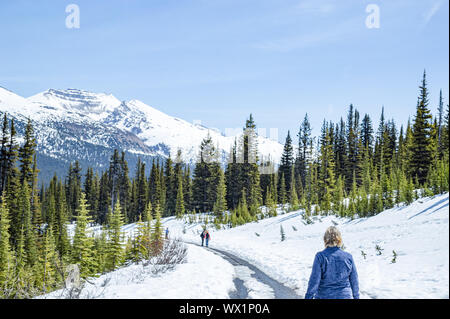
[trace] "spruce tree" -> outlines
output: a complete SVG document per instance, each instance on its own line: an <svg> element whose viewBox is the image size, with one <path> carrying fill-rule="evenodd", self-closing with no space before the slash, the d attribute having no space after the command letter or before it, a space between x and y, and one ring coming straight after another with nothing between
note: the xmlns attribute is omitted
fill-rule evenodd
<svg viewBox="0 0 450 319"><path fill-rule="evenodd" d="M13 254L10 245L10 237L9 230L10 226L9 211L7 206L5 197L3 195L0 202L0 297L9 297L7 296L1 296L3 295L2 291L5 291L9 284L13 270Z"/></svg>
<svg viewBox="0 0 450 319"><path fill-rule="evenodd" d="M183 185L183 180L180 171L180 175L178 179L177 195L176 200L175 214L177 218L181 218L184 216L185 212L184 200Z"/></svg>
<svg viewBox="0 0 450 319"><path fill-rule="evenodd" d="M287 201L286 189L285 182L284 173L281 173L280 184L280 188L278 196L279 196L279 204L280 202L283 206L283 209Z"/></svg>
<svg viewBox="0 0 450 319"><path fill-rule="evenodd" d="M80 271L80 276L84 278L94 274L96 271L95 257L93 247L94 249L94 238L89 234L88 227L91 221L88 210L86 197L84 192L82 192L79 199L76 217L76 225L73 240L73 244L71 252L71 262L79 265Z"/></svg>
<svg viewBox="0 0 450 319"><path fill-rule="evenodd" d="M158 204L155 207L155 222L153 228L153 230L151 236L151 245L152 255L157 255L162 251L164 243L163 234L163 230L161 220L161 210Z"/></svg>
<svg viewBox="0 0 450 319"><path fill-rule="evenodd" d="M290 177L291 182L290 193L289 197L290 209L293 210L297 210L299 207L299 202L296 187L295 174L294 176L295 171L294 167L292 167L291 172L291 179Z"/></svg>
<svg viewBox="0 0 450 319"><path fill-rule="evenodd" d="M413 126L413 139L410 150L411 153L410 170L412 177L417 177L419 185L421 185L425 182L431 162L431 120L432 116L428 107L428 92L426 80L426 73L424 72L422 83L420 87L420 94Z"/></svg>
<svg viewBox="0 0 450 319"><path fill-rule="evenodd" d="M24 144L20 147L19 152L19 158L21 163L20 166L20 182L22 183L25 181L31 184L33 180L33 169L32 169L34 153L35 153L36 141L34 137L34 130L30 119L29 118L25 129L24 140Z"/></svg>
<svg viewBox="0 0 450 319"><path fill-rule="evenodd" d="M291 172L293 167L294 161L293 149L292 144L292 140L290 136L290 132L288 131L281 159L281 163L279 168L280 176L284 176L285 180L286 194L288 196L290 196L290 190L292 174Z"/></svg>
<svg viewBox="0 0 450 319"><path fill-rule="evenodd" d="M108 252L108 261L109 269L114 269L121 265L124 261L124 252L123 241L124 235L121 228L123 225L123 221L124 219L122 209L120 202L120 198L117 198L114 209L112 212L111 220L111 224L109 225Z"/></svg>
<svg viewBox="0 0 450 319"><path fill-rule="evenodd" d="M226 190L225 177L223 172L221 168L219 171L219 182L217 186L217 188L216 201L214 205L214 209L213 209L216 216L217 217L222 215L227 209L226 194Z"/></svg>
<svg viewBox="0 0 450 319"><path fill-rule="evenodd" d="M295 162L295 167L296 173L300 176L302 184L305 185L307 172L307 167L309 159L311 148L310 150L311 140L311 128L310 123L308 118L308 114L306 114L302 123L300 127L298 135L297 135L299 139L298 152Z"/></svg>
<svg viewBox="0 0 450 319"><path fill-rule="evenodd" d="M8 121L6 112L5 112L3 117L2 130L2 134L0 138L0 194L3 194L3 190L5 189L6 183L6 178L8 171L8 139L9 135L8 130Z"/></svg>

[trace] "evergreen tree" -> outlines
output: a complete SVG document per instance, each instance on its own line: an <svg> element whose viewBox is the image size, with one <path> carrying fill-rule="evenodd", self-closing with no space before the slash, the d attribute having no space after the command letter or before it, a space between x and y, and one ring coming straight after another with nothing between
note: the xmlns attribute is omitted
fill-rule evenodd
<svg viewBox="0 0 450 319"><path fill-rule="evenodd" d="M22 183L25 181L31 185L31 183L33 180L33 169L32 169L34 153L35 153L36 141L34 137L34 130L30 119L29 118L25 129L24 140L24 144L20 147L19 151L20 167L20 182Z"/></svg>
<svg viewBox="0 0 450 319"><path fill-rule="evenodd" d="M286 189L285 184L284 173L281 173L280 184L280 189L278 194L279 198L278 197L279 203L280 203L284 206L286 204L287 200Z"/></svg>
<svg viewBox="0 0 450 319"><path fill-rule="evenodd" d="M58 280L57 275L56 264L57 266L58 255L56 251L55 242L51 228L49 228L46 233L44 242L42 252L39 258L39 286L42 285L42 291L45 293L51 291L55 286Z"/></svg>
<svg viewBox="0 0 450 319"><path fill-rule="evenodd" d="M124 254L123 239L124 235L121 229L124 223L124 219L120 202L120 198L117 198L114 209L112 212L111 220L111 224L109 225L108 256L108 261L109 269L114 269L121 265L124 261Z"/></svg>
<svg viewBox="0 0 450 319"><path fill-rule="evenodd" d="M309 159L310 154L311 136L311 128L308 117L308 114L306 114L302 123L299 130L298 137L299 138L298 153L296 158L295 163L296 174L300 176L302 184L305 185L307 172L307 166Z"/></svg>
<svg viewBox="0 0 450 319"><path fill-rule="evenodd" d="M161 217L160 208L158 204L155 207L155 221L153 229L151 236L151 243L152 255L158 255L161 251L163 248L164 243L163 240L163 229L161 221Z"/></svg>
<svg viewBox="0 0 450 319"><path fill-rule="evenodd" d="M292 140L290 136L290 132L288 131L281 159L281 163L279 168L280 176L284 176L285 180L284 183L286 187L286 195L290 197L290 190L292 174L291 173L293 167L294 161L293 149L292 144Z"/></svg>
<svg viewBox="0 0 450 319"><path fill-rule="evenodd" d="M86 197L84 192L82 192L79 199L76 217L76 225L73 240L73 244L71 252L71 262L79 265L80 271L80 277L85 278L94 274L96 271L95 257L93 247L94 249L94 239L88 232L88 226L91 221L89 214Z"/></svg>
<svg viewBox="0 0 450 319"><path fill-rule="evenodd" d="M2 292L6 290L10 283L13 266L13 254L10 245L10 238L9 229L10 225L9 212L6 202L5 196L2 196L0 203L0 297L9 297L7 296L3 296Z"/></svg>
<svg viewBox="0 0 450 319"><path fill-rule="evenodd" d="M444 106L442 93L442 89L441 88L440 93L438 109L438 152L439 158L443 159L444 153L444 145L443 141L444 121L444 110L443 106Z"/></svg>
<svg viewBox="0 0 450 319"><path fill-rule="evenodd" d="M197 162L194 171L194 175L192 188L193 196L192 194L193 207L200 212L208 212L213 210L213 207L216 200L217 191L217 187L219 183L219 177L220 165L218 161L218 152L212 141L210 134L202 141Z"/></svg>
<svg viewBox="0 0 450 319"><path fill-rule="evenodd" d="M0 194L3 194L3 190L5 189L6 183L6 178L8 171L8 139L9 135L8 130L8 123L7 114L5 113L3 117L2 128L2 134L0 138L0 144L1 142L0 149Z"/></svg>
<svg viewBox="0 0 450 319"><path fill-rule="evenodd" d="M185 212L184 200L183 185L183 180L181 175L181 171L180 171L178 179L178 183L177 194L176 203L175 214L177 218L181 218L184 216Z"/></svg>
<svg viewBox="0 0 450 319"><path fill-rule="evenodd" d="M297 210L299 207L299 202L296 187L295 175L295 171L294 167L292 167L291 172L291 182L289 199L290 207L291 210Z"/></svg>
<svg viewBox="0 0 450 319"><path fill-rule="evenodd" d="M69 211L70 217L74 216L78 208L79 200L81 196L81 168L78 161L75 161L74 165L70 164L69 171L66 182L66 197L67 203L69 207Z"/></svg>
<svg viewBox="0 0 450 319"><path fill-rule="evenodd" d="M410 170L412 177L417 177L419 184L422 185L426 180L431 162L431 119L432 117L428 108L428 92L426 80L426 73L424 72L422 83L420 87L420 94L413 126L413 139L410 150L411 153Z"/></svg>
<svg viewBox="0 0 450 319"><path fill-rule="evenodd" d="M221 168L219 171L219 182L217 188L216 201L214 205L214 209L213 210L216 215L216 217L219 216L224 213L227 209L226 194L226 190L225 177L223 172Z"/></svg>

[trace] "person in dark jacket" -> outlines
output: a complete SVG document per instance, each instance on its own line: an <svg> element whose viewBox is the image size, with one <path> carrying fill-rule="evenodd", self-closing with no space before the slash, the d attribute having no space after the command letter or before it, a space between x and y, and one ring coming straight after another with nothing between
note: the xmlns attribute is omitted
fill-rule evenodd
<svg viewBox="0 0 450 319"><path fill-rule="evenodd" d="M209 230L205 230L206 247L208 247L208 244L210 239L210 235L208 231Z"/></svg>
<svg viewBox="0 0 450 319"><path fill-rule="evenodd" d="M324 237L325 249L317 253L314 260L312 271L309 281L305 299L359 299L359 289L358 276L355 264L352 255L342 250L342 238L339 231L336 227L332 226L326 230Z"/></svg>
<svg viewBox="0 0 450 319"><path fill-rule="evenodd" d="M204 244L205 235L205 231L204 229L200 235L202 242L201 246L205 245Z"/></svg>

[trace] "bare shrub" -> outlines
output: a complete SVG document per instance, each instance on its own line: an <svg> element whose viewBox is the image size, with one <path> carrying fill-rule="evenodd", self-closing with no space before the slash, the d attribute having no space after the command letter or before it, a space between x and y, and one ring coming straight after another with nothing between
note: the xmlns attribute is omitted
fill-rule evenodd
<svg viewBox="0 0 450 319"><path fill-rule="evenodd" d="M151 258L145 263L145 266L151 265L151 271L154 275L168 271L174 269L176 265L180 264L185 262L187 255L187 249L186 245L182 243L178 238L174 240L166 240L163 247L162 251L158 255Z"/></svg>

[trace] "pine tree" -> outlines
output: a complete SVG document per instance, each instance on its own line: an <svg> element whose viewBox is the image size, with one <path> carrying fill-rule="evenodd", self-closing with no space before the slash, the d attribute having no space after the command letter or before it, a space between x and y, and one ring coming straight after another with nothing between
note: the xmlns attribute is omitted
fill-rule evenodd
<svg viewBox="0 0 450 319"><path fill-rule="evenodd" d="M295 175L294 174L295 172L294 167L292 167L291 172L291 176L290 181L291 179L290 196L289 201L291 210L297 210L299 207L299 202L296 187Z"/></svg>
<svg viewBox="0 0 450 319"><path fill-rule="evenodd" d="M69 214L70 218L75 215L78 208L79 200L81 196L81 170L82 170L78 161L75 161L74 165L70 164L69 171L66 182L66 197L67 203L69 207Z"/></svg>
<svg viewBox="0 0 450 319"><path fill-rule="evenodd" d="M332 195L335 189L335 167L333 150L332 135L333 135L328 126L324 123L322 130L321 146L320 169L320 175L319 180L322 198L322 208L328 213L331 209L331 204L333 197Z"/></svg>
<svg viewBox="0 0 450 319"><path fill-rule="evenodd" d="M58 280L57 275L57 271L54 267L57 265L58 255L56 251L55 243L51 227L49 228L46 233L42 251L41 255L39 258L39 272L40 274L39 283L42 284L42 291L45 292L51 291L53 287L54 287Z"/></svg>
<svg viewBox="0 0 450 319"><path fill-rule="evenodd" d="M136 224L136 230L133 238L131 242L131 247L125 250L129 250L126 259L130 259L134 261L135 262L137 262L145 258L144 256L146 255L144 240L145 229L145 225L141 218L141 216L140 215L138 221Z"/></svg>
<svg viewBox="0 0 450 319"><path fill-rule="evenodd" d="M136 214L142 214L142 213L145 209L146 205L148 201L148 187L147 180L145 176L145 163L141 162L140 158L138 161L136 171L136 191L137 203L135 204ZM161 201L161 197L159 200Z"/></svg>
<svg viewBox="0 0 450 319"><path fill-rule="evenodd" d="M444 125L444 111L443 106L444 106L442 93L442 89L441 88L440 93L438 109L438 152L439 158L443 158L445 150L444 148L443 137L443 133L445 128Z"/></svg>
<svg viewBox="0 0 450 319"><path fill-rule="evenodd" d="M69 236L67 232L68 218L67 204L66 201L64 187L61 181L58 181L55 200L56 200L56 216L57 232L55 233L56 241L56 247L58 252L60 256L65 256L69 253L70 247Z"/></svg>
<svg viewBox="0 0 450 319"><path fill-rule="evenodd" d="M29 118L25 129L24 140L24 144L20 147L19 152L19 156L21 164L20 165L20 182L22 183L25 181L31 184L33 177L33 171L32 169L34 153L35 153L36 141L34 137L34 130L30 119Z"/></svg>
<svg viewBox="0 0 450 319"><path fill-rule="evenodd" d="M311 128L308 117L308 114L306 114L302 123L299 130L298 137L299 138L298 153L295 162L295 166L296 174L300 176L302 184L305 185L308 169L307 165L309 160L311 139Z"/></svg>
<svg viewBox="0 0 450 319"><path fill-rule="evenodd" d="M218 152L211 139L209 134L201 143L197 162L194 171L194 175L192 188L193 196L193 207L200 212L209 212L213 209L217 194L217 187L219 183L219 178L220 165L218 159Z"/></svg>
<svg viewBox="0 0 450 319"><path fill-rule="evenodd" d="M410 150L411 152L411 157L410 168L412 177L417 177L419 184L422 185L426 180L431 161L431 119L432 117L428 108L428 92L426 80L426 73L424 72L422 83L420 87L420 94L413 126L413 139Z"/></svg>
<svg viewBox="0 0 450 319"><path fill-rule="evenodd" d="M280 176L284 176L285 180L286 194L288 196L290 196L290 190L292 174L291 173L293 167L294 161L292 142L292 140L290 136L290 132L288 131L281 159L281 163L279 169Z"/></svg>
<svg viewBox="0 0 450 319"><path fill-rule="evenodd" d="M214 209L213 210L216 215L216 217L221 216L227 209L226 194L226 190L225 177L223 172L221 168L219 171L219 182L217 186L217 190L216 201L214 205Z"/></svg>
<svg viewBox="0 0 450 319"><path fill-rule="evenodd" d="M365 149L367 149L368 154L368 158L372 158L373 154L373 135L374 131L373 129L372 122L368 114L365 114L362 121L361 126L361 138L362 144Z"/></svg>
<svg viewBox="0 0 450 319"><path fill-rule="evenodd" d="M163 240L163 230L161 220L161 214L159 205L157 204L155 207L155 221L152 234L151 235L151 243L152 255L157 255L162 251L164 243Z"/></svg>
<svg viewBox="0 0 450 319"><path fill-rule="evenodd" d="M267 190L266 203L266 210L269 216L270 217L274 217L277 215L276 204L269 186Z"/></svg>
<svg viewBox="0 0 450 319"><path fill-rule="evenodd" d="M185 212L184 200L183 185L183 180L180 171L180 174L178 178L178 184L176 201L175 214L177 218L181 218L184 216Z"/></svg>
<svg viewBox="0 0 450 319"><path fill-rule="evenodd" d="M3 117L2 130L2 134L0 140L0 194L3 194L3 190L5 189L6 185L6 178L8 171L8 134L9 136L8 129L8 121L6 112L5 112Z"/></svg>
<svg viewBox="0 0 450 319"><path fill-rule="evenodd" d="M165 207L163 211L163 216L170 216L175 213L177 192L176 189L176 183L178 182L175 175L173 166L173 162L169 154L169 156L165 162L164 177L166 189L166 196Z"/></svg>
<svg viewBox="0 0 450 319"><path fill-rule="evenodd" d="M279 199L278 198L280 204L281 203L283 205L283 209L287 201L286 191L285 182L284 173L281 173L280 184L279 195L278 193Z"/></svg>
<svg viewBox="0 0 450 319"><path fill-rule="evenodd" d="M152 210L152 206L150 202L149 202L146 208L144 216L144 225L142 243L142 247L143 251L142 252L145 259L149 258L152 251L151 247L152 241L152 225L153 221Z"/></svg>
<svg viewBox="0 0 450 319"><path fill-rule="evenodd" d="M109 269L114 269L121 265L124 261L124 254L123 239L124 235L121 229L124 219L122 209L120 202L120 198L117 198L114 209L112 212L111 220L111 224L109 225L108 252L108 261Z"/></svg>
<svg viewBox="0 0 450 319"><path fill-rule="evenodd" d="M18 234L22 225L23 225L25 233L25 248L27 259L27 265L34 266L37 261L38 257L38 247L35 233L32 225L32 221L31 210L29 186L26 180L22 185L20 196L19 207L19 220L16 220L16 229L15 233Z"/></svg>
<svg viewBox="0 0 450 319"><path fill-rule="evenodd" d="M9 226L10 228L9 211L6 202L5 196L2 196L0 203L0 297L9 297L3 295L2 291L6 291L6 289L10 283L11 276L13 268L13 254L10 245L10 241Z"/></svg>
<svg viewBox="0 0 450 319"><path fill-rule="evenodd" d="M230 152L228 163L226 169L225 175L226 183L226 189L227 191L226 196L227 202L227 206L232 209L236 208L238 204L240 196L240 188L241 184L240 179L240 163L237 162L237 143L235 139L234 145Z"/></svg>
<svg viewBox="0 0 450 319"><path fill-rule="evenodd" d="M94 239L88 232L88 225L91 221L88 210L86 197L84 192L82 192L79 200L76 218L76 225L73 240L73 244L71 252L71 262L79 265L80 271L80 276L83 278L93 275L96 271L95 258L93 249L94 245Z"/></svg>

